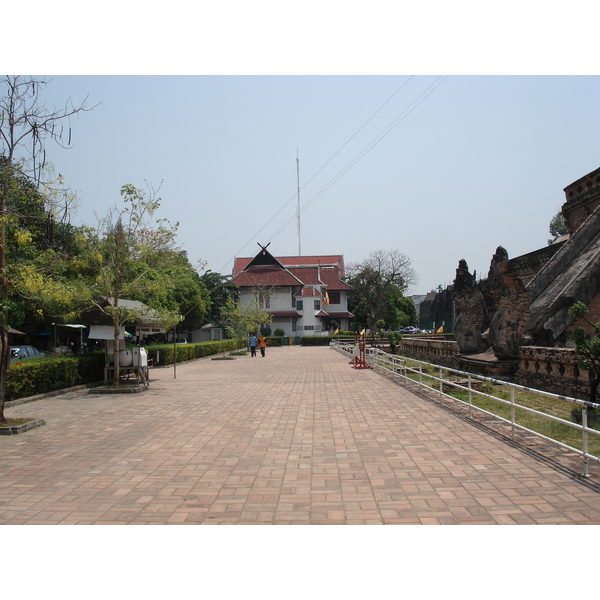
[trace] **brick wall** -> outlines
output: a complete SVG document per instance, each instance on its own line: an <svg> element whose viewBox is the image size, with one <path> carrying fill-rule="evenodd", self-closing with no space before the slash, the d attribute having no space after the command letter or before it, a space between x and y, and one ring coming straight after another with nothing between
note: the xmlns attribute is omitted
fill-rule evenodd
<svg viewBox="0 0 600 600"><path fill-rule="evenodd" d="M580 399L588 399L590 389L589 382L589 372L579 368L577 358L573 349L549 347L535 347L529 346L520 348L520 360L519 369L515 375L515 383L529 387Z"/></svg>
<svg viewBox="0 0 600 600"><path fill-rule="evenodd" d="M522 346L519 353L519 369L514 375L514 383L535 389L539 389L553 393L585 400L589 398L589 372L578 368L578 360L573 349L546 347ZM460 368L454 357L460 352L457 342L437 339L414 338L404 339L398 347L397 354L433 363L452 368Z"/></svg>
<svg viewBox="0 0 600 600"><path fill-rule="evenodd" d="M397 353L406 356L420 360L429 361L444 366L456 368L457 364L453 357L460 352L456 341L449 341L438 339L412 338L402 340L400 344L397 348Z"/></svg>

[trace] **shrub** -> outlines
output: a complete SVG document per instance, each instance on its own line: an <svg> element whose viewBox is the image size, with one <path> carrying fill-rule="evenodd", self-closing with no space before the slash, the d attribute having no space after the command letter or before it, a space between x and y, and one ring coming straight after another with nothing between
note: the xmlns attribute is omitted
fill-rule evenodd
<svg viewBox="0 0 600 600"><path fill-rule="evenodd" d="M13 365L7 372L5 394L6 402L26 397L71 387L82 382L78 369L78 359L69 357L50 357L45 359L22 364L17 366Z"/></svg>
<svg viewBox="0 0 600 600"><path fill-rule="evenodd" d="M268 337L266 338L267 346L282 346L282 339L284 339L280 336L276 336L272 337Z"/></svg>
<svg viewBox="0 0 600 600"><path fill-rule="evenodd" d="M89 383L99 381L103 379L103 371L105 363L105 353L102 351L96 351L77 355L70 357L77 360L77 368L81 379L81 383Z"/></svg>
<svg viewBox="0 0 600 600"><path fill-rule="evenodd" d="M355 332L353 331L345 330L341 330L334 336L336 338L341 337L350 337L354 338L355 334Z"/></svg>
<svg viewBox="0 0 600 600"><path fill-rule="evenodd" d="M276 337L283 337L285 334L284 330L279 328L277 328L276 330L275 328L274 335Z"/></svg>
<svg viewBox="0 0 600 600"><path fill-rule="evenodd" d="M301 339L301 345L306 346L326 346L331 343L332 337L330 336L302 336Z"/></svg>
<svg viewBox="0 0 600 600"><path fill-rule="evenodd" d="M271 332L272 332L271 328L268 326L266 326L260 329L261 334L265 337L267 337L271 336Z"/></svg>
<svg viewBox="0 0 600 600"><path fill-rule="evenodd" d="M175 346L177 354L177 362L183 362L194 359L217 354L229 351L233 351L247 346L247 339L231 339L190 344L180 344ZM173 364L175 356L173 344L162 344L158 345L150 345L145 348L148 358L152 360L157 364L156 356L159 352L159 364Z"/></svg>

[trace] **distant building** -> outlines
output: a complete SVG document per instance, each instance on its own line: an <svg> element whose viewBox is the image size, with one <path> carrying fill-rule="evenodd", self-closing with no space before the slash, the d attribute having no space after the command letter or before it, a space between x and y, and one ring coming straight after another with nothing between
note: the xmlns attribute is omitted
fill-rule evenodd
<svg viewBox="0 0 600 600"><path fill-rule="evenodd" d="M274 257L263 246L254 258L236 258L234 262L232 282L239 287L240 295L240 303L242 307L256 306L272 314L272 330L282 329L285 335L326 335L335 321L342 330L349 330L349 320L354 316L348 311L347 296L351 287L341 279L345 276L343 255Z"/></svg>
<svg viewBox="0 0 600 600"><path fill-rule="evenodd" d="M443 324L445 333L453 332L454 313L453 286L447 286L445 289L438 292L432 290L430 293L426 294L420 302L417 311L419 315L419 325L421 329L428 330L438 330Z"/></svg>

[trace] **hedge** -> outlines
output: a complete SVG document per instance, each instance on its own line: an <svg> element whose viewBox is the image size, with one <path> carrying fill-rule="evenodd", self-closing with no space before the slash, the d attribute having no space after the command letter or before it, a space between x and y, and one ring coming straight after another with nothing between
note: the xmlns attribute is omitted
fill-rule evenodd
<svg viewBox="0 0 600 600"><path fill-rule="evenodd" d="M30 396L67 388L77 385L103 380L104 352L94 352L88 354L63 357L49 357L37 360L28 361L21 364L13 364L7 372L5 392L5 400L10 401Z"/></svg>
<svg viewBox="0 0 600 600"><path fill-rule="evenodd" d="M105 353L101 351L77 355L47 357L12 365L8 371L5 390L5 400L9 401L71 387L82 384L102 381L104 377ZM177 345L177 361L181 362L247 347L246 339L226 340ZM156 361L156 355L160 351L160 364L172 364L174 355L172 344L149 346L145 348L148 358ZM276 342L268 345L278 345Z"/></svg>
<svg viewBox="0 0 600 600"><path fill-rule="evenodd" d="M333 338L330 336L301 336L301 345L306 346L329 346Z"/></svg>
<svg viewBox="0 0 600 600"><path fill-rule="evenodd" d="M227 340L214 341L189 344L179 344L175 345L177 356L177 362L185 362L185 361L235 350L247 347L247 341L244 339L229 339ZM163 364L161 365L173 364L175 356L173 344L161 344L157 345L146 346L145 348L148 359L154 360L154 364ZM159 357L157 362L157 353Z"/></svg>

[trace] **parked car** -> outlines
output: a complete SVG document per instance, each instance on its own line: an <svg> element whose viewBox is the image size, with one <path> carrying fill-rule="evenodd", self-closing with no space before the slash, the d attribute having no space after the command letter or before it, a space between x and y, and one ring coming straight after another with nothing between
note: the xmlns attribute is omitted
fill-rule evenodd
<svg viewBox="0 0 600 600"><path fill-rule="evenodd" d="M180 338L176 338L176 344L187 344L188 342L186 338L182 338L182 337Z"/></svg>
<svg viewBox="0 0 600 600"><path fill-rule="evenodd" d="M412 334L417 332L414 326L407 326L400 330L399 333L404 334Z"/></svg>
<svg viewBox="0 0 600 600"><path fill-rule="evenodd" d="M39 358L45 356L43 352L40 351L34 347L29 345L23 345L19 346L10 346L10 363L18 362L35 358Z"/></svg>

